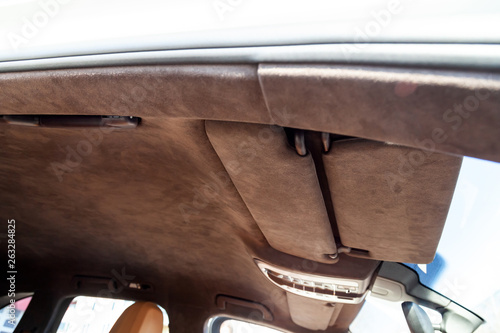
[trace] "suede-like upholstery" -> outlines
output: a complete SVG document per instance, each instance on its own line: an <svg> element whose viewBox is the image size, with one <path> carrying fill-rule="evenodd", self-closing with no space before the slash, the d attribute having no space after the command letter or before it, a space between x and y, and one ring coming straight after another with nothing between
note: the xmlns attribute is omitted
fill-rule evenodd
<svg viewBox="0 0 500 333"><path fill-rule="evenodd" d="M298 325L313 330L318 330L323 331L327 329L330 323L332 317L335 311L335 307L342 307L344 304L334 304L317 300L307 298L287 292L287 302L292 320Z"/></svg>
<svg viewBox="0 0 500 333"><path fill-rule="evenodd" d="M271 124L340 134L399 144L417 148L433 140L437 151L486 159L500 162L500 111L500 74L453 70L309 64L211 65L192 65L131 66L56 70L10 73L0 73L0 114L97 114L191 118ZM471 111L465 108L475 97L479 104Z"/></svg>
<svg viewBox="0 0 500 333"><path fill-rule="evenodd" d="M327 254L336 253L336 246L317 178L313 160L310 155L300 157L288 144L283 128L251 124L206 121L206 130L209 138L243 200L271 246L282 252L319 262L332 263Z"/></svg>
<svg viewBox="0 0 500 333"><path fill-rule="evenodd" d="M433 259L446 219L460 169L462 158L448 155L364 140L348 140L334 143L330 152L323 157L342 243L347 246L369 251L369 257L380 260L415 263L430 263Z"/></svg>
<svg viewBox="0 0 500 333"><path fill-rule="evenodd" d="M224 294L264 304L275 318L272 324L298 333L311 331L292 322L284 292L272 285L256 268L253 257L307 272L363 279L374 272L379 262L341 255L338 264L330 265L313 262L277 251L271 247L206 136L204 119L286 126L366 138L414 147L422 146L443 152L500 161L499 74L360 66L270 64L266 65L187 65L135 66L0 73L0 114L73 114L139 116L144 121L135 131L118 130L102 135L83 130L15 127L0 123L0 213L3 220L16 219L16 256L23 273L18 275L16 285L19 291L56 290L59 297L81 294L97 296L100 288L75 289L70 280L75 275L114 277L118 273L153 286L154 292L123 290L116 297L154 301L168 310L172 332L200 332L207 317L221 312L215 305L216 295ZM420 243L417 258L430 258L442 228L438 223L426 225L430 238L421 237L417 225L407 229L406 239L416 236ZM401 250L392 242L385 248L371 244L369 237L341 237L348 245L380 251L382 259ZM446 112L487 88L490 96L481 100L477 110L462 114ZM341 313L333 326L347 328L359 309L361 304ZM369 204L359 193L344 192L353 199L343 205L351 211L362 206L356 200ZM343 180L355 179L349 166L343 166ZM333 197L336 217L341 217L343 204ZM419 181L426 183L437 174L426 172ZM444 198L438 198L439 214L443 214ZM406 259L410 249L401 247ZM8 290L4 279L0 284L3 290Z"/></svg>
<svg viewBox="0 0 500 333"><path fill-rule="evenodd" d="M500 162L500 73L480 73L449 70L437 70L360 66L307 64L260 64L258 73L269 110L275 124L279 125L365 138L385 142L390 142L416 148L433 149L440 152L476 157Z"/></svg>
<svg viewBox="0 0 500 333"><path fill-rule="evenodd" d="M205 134L205 121L156 117L143 117L142 125L133 130L71 129L26 127L0 124L1 149L0 160L0 212L3 219L16 219L16 258L23 271L16 280L17 290L30 291L37 289L57 290L60 295L103 295L153 301L167 309L172 332L201 332L205 319L220 312L215 302L216 296L220 294L251 300L263 304L271 310L274 318L272 324L296 332L309 332L290 321L285 293L267 280L252 260L257 257L305 272L363 279L372 275L379 262L345 257L334 265L317 263L285 254L270 247ZM86 287L76 290L71 282L74 275L99 276L150 284L153 291L136 291L124 288L118 279L119 293L110 292L107 286Z"/></svg>
<svg viewBox="0 0 500 333"><path fill-rule="evenodd" d="M224 120L229 116L240 121L251 122L268 122L270 118L262 94L257 75L257 67L253 65L221 65L217 66L195 65L175 65L171 66L140 66L61 70L52 70L37 72L0 73L0 82L1 92L0 96L1 114L75 114L137 116L141 117L162 116L180 118Z"/></svg>

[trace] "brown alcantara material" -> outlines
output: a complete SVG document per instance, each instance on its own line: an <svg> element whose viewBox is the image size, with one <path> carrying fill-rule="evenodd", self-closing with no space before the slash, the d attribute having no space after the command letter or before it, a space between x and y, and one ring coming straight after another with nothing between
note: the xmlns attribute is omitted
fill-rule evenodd
<svg viewBox="0 0 500 333"><path fill-rule="evenodd" d="M219 310L215 304L215 295L224 294L259 302L269 307L275 319L272 324L294 332L311 332L291 322L285 294L265 279L252 260L255 255L274 263L318 273L357 277L371 274L379 262L341 256L339 263L332 265L316 263L281 253L271 248L206 136L204 120L213 120L278 125L366 138L410 146L422 146L439 151L500 161L500 95L500 78L498 74L362 66L269 64L265 65L182 65L132 66L0 73L0 102L2 114L116 115L142 117L143 123L134 131L120 130L100 134L83 130L16 127L0 123L0 213L3 220L16 218L16 258L24 267L16 282L19 292L40 290L32 302L50 304L39 295L50 296L48 290L57 290L59 296L80 293L96 296L100 289L75 291L70 283L72 275L110 276L123 270L136 281L153 284L154 292L140 293L126 290L115 296L156 302L167 308L173 333L201 332L204 321ZM414 227L405 229L407 240L418 239L418 257L430 257L443 225L422 225L420 216ZM371 209L369 188L366 192L345 193L347 211ZM441 172L458 172L458 168L440 162L422 176L417 168L412 177L422 177L422 183L428 184L433 177L444 177ZM341 312L333 327L348 327L360 306ZM343 167L340 179L365 185L349 167ZM409 250L394 243L398 233L384 252L405 253ZM447 198L437 197L428 212L443 214L434 205ZM422 238L420 231L426 227L436 231L428 238ZM62 181L56 175L52 163L59 163ZM431 198L449 190L425 191ZM318 216L322 211L303 207L308 214ZM369 246L373 239L365 237L359 247ZM379 164L376 173L383 173L387 166ZM403 183L398 199L407 192ZM354 237L349 245L359 245ZM5 291L5 280L0 283Z"/></svg>
<svg viewBox="0 0 500 333"><path fill-rule="evenodd" d="M425 146L441 152L481 158L500 162L500 74L471 72L452 70L432 70L409 68L306 64L214 65L193 65L129 66L39 71L12 73L0 73L0 102L2 114L66 114L152 116L161 116L271 124L334 133L415 147Z"/></svg>
<svg viewBox="0 0 500 333"><path fill-rule="evenodd" d="M327 329L334 314L336 307L342 308L344 304L334 304L330 305L330 303L311 299L300 296L287 292L286 295L292 321L298 325L313 330L319 330L323 331Z"/></svg>
<svg viewBox="0 0 500 333"><path fill-rule="evenodd" d="M444 226L460 169L462 158L433 152L363 140L347 140L334 143L330 152L323 156L342 244L346 246L367 250L371 258L380 260L415 263L428 263L432 261Z"/></svg>
<svg viewBox="0 0 500 333"><path fill-rule="evenodd" d="M286 135L283 128L252 124L206 121L206 131L209 139L253 217L269 243L274 248L285 253L320 262L330 263L333 261L326 255L336 253L336 246L316 174L314 163L310 155L300 157L287 143Z"/></svg>
<svg viewBox="0 0 500 333"><path fill-rule="evenodd" d="M139 117L164 116L177 118L230 120L269 123L270 119L262 94L257 75L257 67L253 65L220 65L216 66L198 65L173 65L169 66L142 66L52 70L36 72L0 73L0 102L2 114L58 114L135 116Z"/></svg>
<svg viewBox="0 0 500 333"><path fill-rule="evenodd" d="M310 273L358 277L371 275L379 262L345 257L334 265L316 263L278 252L270 247L239 194L207 137L203 120L145 116L139 128L133 130L77 129L29 127L0 124L0 212L2 219L16 219L16 258L24 269L15 282L18 291L57 290L58 296L83 294L88 296L109 295L119 298L146 300L160 304L167 310L173 332L184 333L201 332L206 318L222 312L215 304L216 295L223 294L254 301L268 306L274 317L273 325L298 333L310 332L291 322L284 292L265 279L253 261L253 257L262 257L266 260ZM141 292L125 289L118 294L110 293L106 286L87 287L77 290L71 282L73 275L112 277L123 274L131 281L151 284L154 290ZM0 285L9 290L4 279ZM35 299L44 295L38 292Z"/></svg>
<svg viewBox="0 0 500 333"><path fill-rule="evenodd" d="M334 304L310 299L286 292L287 302L292 321L299 326L307 328L313 331L325 331L331 333L343 333L347 332L351 323L358 313L364 303L356 304L344 304L338 303Z"/></svg>
<svg viewBox="0 0 500 333"><path fill-rule="evenodd" d="M401 68L331 65L260 64L258 72L269 110L275 124L279 125L365 138L385 142L391 142L411 147L430 149L446 153L476 157L500 162L500 78L500 74Z"/></svg>

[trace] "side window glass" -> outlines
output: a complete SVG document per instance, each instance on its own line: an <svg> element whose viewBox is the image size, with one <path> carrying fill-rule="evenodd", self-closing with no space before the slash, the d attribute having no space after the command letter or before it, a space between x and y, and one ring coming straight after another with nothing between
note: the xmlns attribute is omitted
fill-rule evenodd
<svg viewBox="0 0 500 333"><path fill-rule="evenodd" d="M22 299L21 299L11 303L0 309L0 333L12 333L15 329L20 321L26 310L32 298L33 297L27 297Z"/></svg>
<svg viewBox="0 0 500 333"><path fill-rule="evenodd" d="M57 333L108 333L116 321L125 310L127 308L134 303L133 301L81 296L74 298L65 313L58 328ZM163 333L169 333L168 325L169 323L167 314L163 308L158 306L163 313L164 322Z"/></svg>

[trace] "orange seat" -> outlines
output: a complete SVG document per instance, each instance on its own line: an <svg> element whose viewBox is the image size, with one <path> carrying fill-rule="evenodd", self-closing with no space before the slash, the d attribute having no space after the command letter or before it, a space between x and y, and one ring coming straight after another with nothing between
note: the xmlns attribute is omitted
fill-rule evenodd
<svg viewBox="0 0 500 333"><path fill-rule="evenodd" d="M163 328L163 314L156 304L149 302L136 302L125 310L115 323L109 333L161 333Z"/></svg>

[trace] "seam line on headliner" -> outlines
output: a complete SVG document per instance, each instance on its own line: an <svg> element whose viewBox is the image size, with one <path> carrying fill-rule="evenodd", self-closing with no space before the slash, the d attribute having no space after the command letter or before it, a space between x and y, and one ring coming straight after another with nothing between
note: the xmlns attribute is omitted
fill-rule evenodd
<svg viewBox="0 0 500 333"><path fill-rule="evenodd" d="M260 71L261 73L262 64L258 63L260 64L257 64L257 76L261 92L263 96L264 102L270 118L273 124L274 125L278 125L272 114L271 110L265 90L261 75Z"/></svg>

